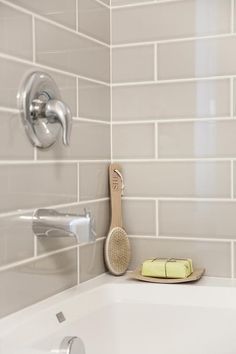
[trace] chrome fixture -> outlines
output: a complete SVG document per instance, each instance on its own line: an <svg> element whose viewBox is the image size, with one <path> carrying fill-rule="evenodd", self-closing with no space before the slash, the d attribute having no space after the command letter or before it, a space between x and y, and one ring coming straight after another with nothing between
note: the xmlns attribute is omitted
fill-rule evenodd
<svg viewBox="0 0 236 354"><path fill-rule="evenodd" d="M85 348L82 340L78 337L74 336L75 337L65 337L61 343L59 353L64 354L85 354Z"/></svg>
<svg viewBox="0 0 236 354"><path fill-rule="evenodd" d="M34 214L33 219L33 223L32 227L34 234L38 237L56 238L61 237L75 237L78 243L82 243L91 242L95 241L96 237L94 226L94 220L86 209L84 215L68 214L60 213L55 210L49 209L38 209Z"/></svg>
<svg viewBox="0 0 236 354"><path fill-rule="evenodd" d="M18 103L25 129L28 136L33 145L40 148L47 148L54 144L58 136L62 127L62 140L65 145L69 145L69 140L71 131L72 117L69 107L61 100L61 96L58 88L51 76L43 72L33 72L26 77L18 93Z"/></svg>

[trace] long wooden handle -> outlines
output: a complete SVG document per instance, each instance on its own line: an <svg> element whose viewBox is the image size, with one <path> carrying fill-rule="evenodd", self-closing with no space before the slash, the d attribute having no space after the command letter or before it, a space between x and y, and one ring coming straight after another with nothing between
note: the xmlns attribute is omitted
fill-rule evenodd
<svg viewBox="0 0 236 354"><path fill-rule="evenodd" d="M114 228L115 227L121 227L123 226L122 219L121 198L122 190L122 182L121 178L117 172L114 171L117 170L122 174L121 167L119 164L114 163L110 165L109 170L109 183L110 187L111 209L111 224L110 229Z"/></svg>

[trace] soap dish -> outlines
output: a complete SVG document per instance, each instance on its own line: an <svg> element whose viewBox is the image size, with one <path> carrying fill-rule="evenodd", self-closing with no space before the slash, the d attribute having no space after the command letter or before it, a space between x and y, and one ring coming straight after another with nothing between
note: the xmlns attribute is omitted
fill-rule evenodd
<svg viewBox="0 0 236 354"><path fill-rule="evenodd" d="M129 274L130 278L133 279L141 281L154 283L173 284L182 283L193 282L198 280L202 277L205 272L205 269L203 268L195 269L191 275L186 278L180 278L182 279L176 278L161 278L155 277L143 276L141 273L141 269L139 266L139 268Z"/></svg>

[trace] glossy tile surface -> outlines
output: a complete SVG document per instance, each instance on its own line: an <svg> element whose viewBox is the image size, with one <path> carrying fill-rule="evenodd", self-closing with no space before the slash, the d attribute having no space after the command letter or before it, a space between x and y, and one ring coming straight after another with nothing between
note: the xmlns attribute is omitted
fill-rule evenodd
<svg viewBox="0 0 236 354"><path fill-rule="evenodd" d="M123 209L123 216L124 228L128 235L146 235L151 236L156 234L156 210L154 201L139 201L137 200L133 201L129 200L125 200L122 205Z"/></svg>
<svg viewBox="0 0 236 354"><path fill-rule="evenodd" d="M113 157L117 159L126 159L133 158L131 159L150 158L155 158L155 124L142 124L138 125L130 124L131 125L125 124L123 125L113 125L112 133L113 145ZM146 142L143 145L142 142Z"/></svg>
<svg viewBox="0 0 236 354"><path fill-rule="evenodd" d="M211 242L176 240L163 240L139 238L134 239L131 239L131 243L133 256L130 268L132 269L136 268L140 263L146 259L159 257L168 258L174 257L185 258L192 258L194 267L198 268L202 267L206 269L206 275L210 276L225 277L230 277L230 243L224 242Z"/></svg>
<svg viewBox="0 0 236 354"><path fill-rule="evenodd" d="M46 0L40 2L28 0L11 0L11 2L35 13L44 16L49 19L57 22L69 27L74 28L76 27L76 4L75 0Z"/></svg>
<svg viewBox="0 0 236 354"><path fill-rule="evenodd" d="M110 88L107 86L94 83L87 80L83 80L79 79L78 82L78 113L79 117L92 119L96 119L106 121L110 121Z"/></svg>
<svg viewBox="0 0 236 354"><path fill-rule="evenodd" d="M32 20L31 16L23 13L1 3L0 4L0 51L4 53L21 57L25 59L32 59L33 55L32 36ZM22 42L22 37L24 39Z"/></svg>
<svg viewBox="0 0 236 354"><path fill-rule="evenodd" d="M72 250L70 251L64 252L48 257L43 258L29 263L0 272L0 281L2 285L2 290L0 294L0 316L2 317L26 307L73 286L77 285L77 263L76 250Z"/></svg>
<svg viewBox="0 0 236 354"><path fill-rule="evenodd" d="M105 268L103 256L104 241L102 240L100 241L95 242L97 243L92 243L82 246L80 246L80 251L79 255L80 261L80 281L81 283L97 276L105 272Z"/></svg>
<svg viewBox="0 0 236 354"><path fill-rule="evenodd" d="M34 253L34 238L32 230L32 213L21 213L23 214L5 216L0 218L0 266L6 265L14 262L18 262L27 258L33 257Z"/></svg>
<svg viewBox="0 0 236 354"><path fill-rule="evenodd" d="M79 193L80 193L79 197L81 201L92 200L94 199L105 198L109 196L108 189L108 163L81 163L79 167Z"/></svg>
<svg viewBox="0 0 236 354"><path fill-rule="evenodd" d="M0 212L6 212L26 208L26 209L74 202L77 200L77 168L76 164L55 164L36 164L8 165L0 165L0 196L2 203L1 202Z"/></svg>
<svg viewBox="0 0 236 354"><path fill-rule="evenodd" d="M121 48L114 48L112 51L112 79L114 83L119 82L124 82L135 81L133 82L142 81L148 81L154 80L154 64L155 66L154 57L154 45L149 45L147 46L136 46Z"/></svg>
<svg viewBox="0 0 236 354"><path fill-rule="evenodd" d="M158 52L158 68L159 78L163 80L166 79L193 78L191 77L203 77L222 76L234 74L236 73L236 66L235 62L236 58L236 54L234 50L232 51L236 44L236 38L232 36L220 38L196 40L165 44L160 44ZM176 54L174 62L172 59Z"/></svg>
<svg viewBox="0 0 236 354"><path fill-rule="evenodd" d="M21 119L20 115L16 113L11 113L0 111L0 159L3 160L33 159L33 148L27 138Z"/></svg>
<svg viewBox="0 0 236 354"><path fill-rule="evenodd" d="M71 32L42 21L36 19L36 59L39 63L54 67L59 69L86 77L108 82L109 80L109 48L99 44L89 39L83 37Z"/></svg>
<svg viewBox="0 0 236 354"><path fill-rule="evenodd" d="M121 121L128 120L139 120L175 118L212 117L229 116L230 112L230 89L229 80L204 80L203 81L176 83L157 84L120 87L113 87L113 119Z"/></svg>
<svg viewBox="0 0 236 354"><path fill-rule="evenodd" d="M123 167L124 177L126 182L125 195L132 197L194 197L198 198L202 197L215 198L226 198L230 196L230 164L226 162L138 162L133 162L129 163L123 163Z"/></svg>
<svg viewBox="0 0 236 354"><path fill-rule="evenodd" d="M109 9L101 4L95 0L78 0L78 29L79 31L95 38L104 42L109 43L110 41L110 18Z"/></svg>
<svg viewBox="0 0 236 354"><path fill-rule="evenodd" d="M224 33L230 31L230 0L186 0L184 1L170 1L154 4L113 10L112 18L113 22L112 34L114 43L140 42L176 38L200 36Z"/></svg>
<svg viewBox="0 0 236 354"><path fill-rule="evenodd" d="M213 239L217 238L224 239L236 239L236 222L235 218L236 206L236 202L212 202L208 201L204 202L180 201L159 201L159 227L160 235L167 236L196 237L209 238Z"/></svg>
<svg viewBox="0 0 236 354"><path fill-rule="evenodd" d="M158 128L159 137L158 138L158 145L159 157L166 158L186 158L199 157L197 158L206 157L236 157L236 146L235 142L236 130L236 122L232 121L216 121L208 122L184 123L176 123L160 124Z"/></svg>

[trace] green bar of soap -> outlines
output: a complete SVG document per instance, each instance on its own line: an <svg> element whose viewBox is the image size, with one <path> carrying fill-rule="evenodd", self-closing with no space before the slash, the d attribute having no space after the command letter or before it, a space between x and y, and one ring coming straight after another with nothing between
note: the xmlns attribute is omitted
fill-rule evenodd
<svg viewBox="0 0 236 354"><path fill-rule="evenodd" d="M186 278L190 275L192 274L193 270L192 260L190 259L151 259L143 262L142 267L141 274L144 276L164 278Z"/></svg>

